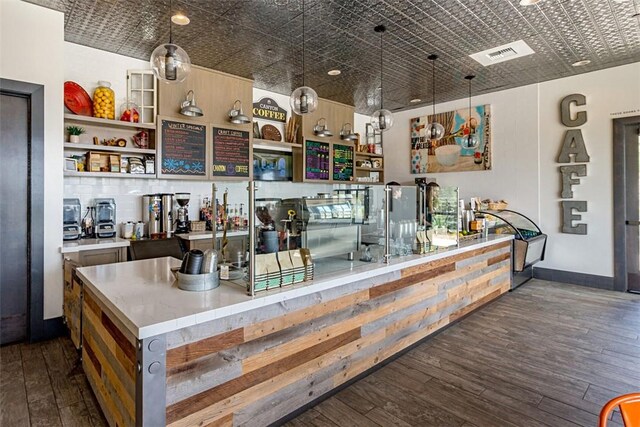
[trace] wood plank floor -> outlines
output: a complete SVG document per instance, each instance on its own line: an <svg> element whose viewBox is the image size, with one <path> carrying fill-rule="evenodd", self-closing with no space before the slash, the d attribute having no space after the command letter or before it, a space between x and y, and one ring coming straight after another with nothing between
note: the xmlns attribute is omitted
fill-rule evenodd
<svg viewBox="0 0 640 427"><path fill-rule="evenodd" d="M288 423L286 427L303 426L479 426L596 426L600 409L611 397L630 392L640 392L640 296L543 281L534 280L480 310L377 371L310 409ZM609 425L622 426L621 418L616 411Z"/></svg>
<svg viewBox="0 0 640 427"><path fill-rule="evenodd" d="M534 280L475 313L372 374L336 394L289 422L286 426L462 426L595 426L600 407L614 395L640 390L640 296L610 292L563 284ZM77 356L69 339L61 338L43 343L10 345L0 349L0 426L106 426L105 421L83 373L77 365ZM616 412L610 425L621 426L621 419Z"/></svg>

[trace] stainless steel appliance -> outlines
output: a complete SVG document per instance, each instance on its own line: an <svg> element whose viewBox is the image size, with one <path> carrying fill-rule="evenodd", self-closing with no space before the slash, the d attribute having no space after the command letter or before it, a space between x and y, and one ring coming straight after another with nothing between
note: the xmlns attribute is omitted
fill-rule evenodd
<svg viewBox="0 0 640 427"><path fill-rule="evenodd" d="M162 194L149 194L143 196L142 209L142 221L148 224L147 233L147 237L154 239L159 239L162 235Z"/></svg>
<svg viewBox="0 0 640 427"><path fill-rule="evenodd" d="M168 238L172 237L173 231L173 209L174 203L173 194L162 194L162 231L165 235Z"/></svg>
<svg viewBox="0 0 640 427"><path fill-rule="evenodd" d="M79 199L75 198L65 198L63 201L63 240L77 240L81 235L81 205Z"/></svg>
<svg viewBox="0 0 640 427"><path fill-rule="evenodd" d="M534 222L522 214L511 210L505 210L495 211L479 211L485 215L485 222L489 232L497 234L513 234L514 238L512 248L512 272L513 274L512 289L524 283L533 277L533 265L539 261L544 260L547 237Z"/></svg>
<svg viewBox="0 0 640 427"><path fill-rule="evenodd" d="M96 237L101 238L110 238L116 236L116 209L115 200L112 198L95 198L96 218L95 226L96 232Z"/></svg>
<svg viewBox="0 0 640 427"><path fill-rule="evenodd" d="M190 193L175 193L175 199L179 206L177 210L177 214L176 229L175 233L180 234L189 233L189 228L188 205L190 198Z"/></svg>
<svg viewBox="0 0 640 427"><path fill-rule="evenodd" d="M308 248L314 258L337 256L346 254L351 260L355 251L359 250L360 244L360 226L355 224L353 218L353 209L350 201L342 197L324 195L320 197L283 199L276 220L276 224L284 223L285 238L300 240L300 246Z"/></svg>

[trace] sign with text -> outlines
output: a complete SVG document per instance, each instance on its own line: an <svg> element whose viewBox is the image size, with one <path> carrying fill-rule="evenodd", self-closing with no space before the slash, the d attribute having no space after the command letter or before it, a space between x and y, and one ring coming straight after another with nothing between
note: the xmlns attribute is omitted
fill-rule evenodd
<svg viewBox="0 0 640 427"><path fill-rule="evenodd" d="M310 180L330 180L330 144L325 142L311 141L307 140L305 143L305 179Z"/></svg>
<svg viewBox="0 0 640 427"><path fill-rule="evenodd" d="M213 150L212 165L212 176L239 177L249 177L251 160L250 155L250 136L248 131L212 127Z"/></svg>
<svg viewBox="0 0 640 427"><path fill-rule="evenodd" d="M353 171L354 167L353 163L354 151L354 147L349 145L333 144L333 180L338 181L349 181L353 180Z"/></svg>
<svg viewBox="0 0 640 427"><path fill-rule="evenodd" d="M287 115L287 111L278 105L276 101L271 98L267 97L263 97L258 101L253 103L253 117L262 119L267 120L279 122L286 123Z"/></svg>
<svg viewBox="0 0 640 427"><path fill-rule="evenodd" d="M161 119L161 147L160 170L161 174L206 177L206 152L207 130L206 125Z"/></svg>

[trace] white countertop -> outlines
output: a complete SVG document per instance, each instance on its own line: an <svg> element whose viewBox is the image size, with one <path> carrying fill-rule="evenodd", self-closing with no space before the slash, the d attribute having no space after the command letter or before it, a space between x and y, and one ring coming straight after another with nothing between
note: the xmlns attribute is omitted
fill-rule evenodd
<svg viewBox="0 0 640 427"><path fill-rule="evenodd" d="M193 232L181 234L174 234L178 237L185 240L196 240L209 239L213 238L213 231L205 231L203 232ZM249 234L247 229L237 230L227 231L227 237L233 237L246 236ZM216 231L216 238L222 238L223 232L221 231Z"/></svg>
<svg viewBox="0 0 640 427"><path fill-rule="evenodd" d="M81 239L70 241L64 241L60 251L62 254L69 253L75 253L88 250L105 249L125 247L130 246L130 241L126 239L116 237L114 238L92 239Z"/></svg>
<svg viewBox="0 0 640 427"><path fill-rule="evenodd" d="M414 255L392 259L389 264L378 264L355 267L350 271L339 271L311 282L262 292L253 297L247 295L243 287L224 282L216 289L204 292L182 291L178 287L169 268L180 266L180 260L169 257L79 268L78 273L85 284L118 318L133 335L140 339L169 332L301 296L394 271L470 250L513 239L513 235L493 235L485 238L462 243L458 247L424 255Z"/></svg>

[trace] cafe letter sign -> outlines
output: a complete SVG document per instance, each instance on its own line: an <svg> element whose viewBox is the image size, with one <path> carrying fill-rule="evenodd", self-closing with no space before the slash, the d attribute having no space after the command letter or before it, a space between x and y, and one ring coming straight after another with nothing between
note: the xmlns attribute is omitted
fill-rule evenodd
<svg viewBox="0 0 640 427"><path fill-rule="evenodd" d="M279 122L286 123L287 111L279 106L276 101L271 98L267 97L263 97L258 101L253 103L253 114L254 118L259 118L267 120Z"/></svg>
<svg viewBox="0 0 640 427"><path fill-rule="evenodd" d="M581 184L577 177L585 177L587 173L587 164L590 160L585 144L581 129L566 129L557 163L572 164L559 167L562 180L561 199L573 199L573 186ZM581 221L581 215L573 212L587 212L587 201L562 200L561 205L563 221L562 228L562 233L587 235L587 224L581 223L574 225L573 221ZM587 115L585 111L577 112L573 119L570 112L572 104L579 106L586 106L586 97L581 94L573 94L565 97L561 102L561 120L564 125L571 128L581 126L587 122Z"/></svg>

